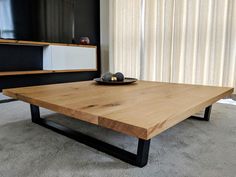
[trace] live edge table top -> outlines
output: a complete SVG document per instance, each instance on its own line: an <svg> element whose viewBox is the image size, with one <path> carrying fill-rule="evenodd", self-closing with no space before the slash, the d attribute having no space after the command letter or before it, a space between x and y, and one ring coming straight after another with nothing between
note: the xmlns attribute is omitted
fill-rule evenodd
<svg viewBox="0 0 236 177"><path fill-rule="evenodd" d="M198 112L222 98L229 95L233 92L233 88L180 84L162 83L158 82L140 81L134 84L121 86L110 86L98 85L93 81L86 81L84 82L79 82L20 88L12 89L7 89L2 92L6 95L26 102L31 104L52 110L59 113L104 127L143 139L147 140L162 132Z"/></svg>

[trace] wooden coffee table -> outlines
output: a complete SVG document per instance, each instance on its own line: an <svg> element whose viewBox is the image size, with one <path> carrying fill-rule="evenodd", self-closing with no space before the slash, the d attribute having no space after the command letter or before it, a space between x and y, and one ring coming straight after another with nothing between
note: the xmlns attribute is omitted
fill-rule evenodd
<svg viewBox="0 0 236 177"><path fill-rule="evenodd" d="M53 130L68 137L76 140L82 143L120 159L135 166L142 167L146 165L148 161L150 143L150 139L180 122L190 117L205 108L204 118L192 117L201 120L209 120L211 108L211 105L220 99L231 94L234 88L216 87L195 85L177 84L143 81L139 81L134 84L122 86L108 86L98 85L93 81L87 81L85 82L80 82L39 86L11 89L7 89L2 92L6 95L24 101L31 104L31 108L32 122ZM68 116L122 133L136 137L139 139L138 143L137 154L132 153L125 150L66 127L45 119L40 118L39 107L43 107Z"/></svg>

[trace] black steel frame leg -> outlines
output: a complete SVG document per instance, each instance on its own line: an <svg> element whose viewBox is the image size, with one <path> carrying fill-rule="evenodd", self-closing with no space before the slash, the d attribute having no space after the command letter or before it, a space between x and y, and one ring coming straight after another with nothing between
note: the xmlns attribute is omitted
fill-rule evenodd
<svg viewBox="0 0 236 177"><path fill-rule="evenodd" d="M31 104L30 106L31 110L32 122L35 123L52 130L58 133L68 137L86 145L108 154L121 160L135 166L139 167L143 167L147 164L148 160L150 145L150 141L152 140L147 140L139 139L138 142L137 154L132 153L120 148L102 141L82 133L66 127L62 125L56 123L52 121L40 118L40 112L39 107Z"/></svg>
<svg viewBox="0 0 236 177"><path fill-rule="evenodd" d="M205 110L204 115L204 117L192 116L188 118L192 119L205 121L209 121L210 119L211 112L212 108L212 105L208 106Z"/></svg>
<svg viewBox="0 0 236 177"><path fill-rule="evenodd" d="M17 101L17 99L3 99L5 100L0 100L0 104L7 103L15 101Z"/></svg>

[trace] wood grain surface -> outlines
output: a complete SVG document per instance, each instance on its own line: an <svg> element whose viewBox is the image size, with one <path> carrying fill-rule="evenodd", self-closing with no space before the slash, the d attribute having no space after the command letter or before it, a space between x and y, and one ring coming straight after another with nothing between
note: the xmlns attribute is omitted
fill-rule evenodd
<svg viewBox="0 0 236 177"><path fill-rule="evenodd" d="M186 119L190 116L198 112L222 98L229 95L233 92L233 88L207 86L180 84L140 81L134 84L122 86L108 86L98 85L93 81L86 81L84 82L80 82L39 86L11 89L3 90L4 94L11 97L42 107L46 108L65 115L117 131L143 139L149 139L155 136L182 121Z"/></svg>

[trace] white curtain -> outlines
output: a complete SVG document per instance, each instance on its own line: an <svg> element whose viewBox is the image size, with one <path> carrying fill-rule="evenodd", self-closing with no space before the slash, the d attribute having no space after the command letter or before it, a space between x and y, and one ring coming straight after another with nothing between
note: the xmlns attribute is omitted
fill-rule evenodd
<svg viewBox="0 0 236 177"><path fill-rule="evenodd" d="M110 12L109 10L110 18L110 48L109 46L110 69L112 72L116 72L120 71L124 73L126 76L139 78L140 74L140 63L141 57L140 53L141 43L141 20L140 22L141 14L141 0L111 0L109 6L110 4Z"/></svg>
<svg viewBox="0 0 236 177"><path fill-rule="evenodd" d="M118 1L113 0L113 7L118 11L109 13L117 15L112 26L110 38L114 39L110 43L121 45L114 45L110 47L113 52L110 56L113 61L113 69L127 72L132 67L137 66L135 73L131 75L142 79L149 80L172 82L224 86L236 87L236 0L143 0L143 8L139 6L142 2L135 0ZM138 25L134 27L129 25L125 28L121 25L121 21L126 21L129 19L135 21ZM134 41L140 43L128 43L124 40L124 35L128 36L132 35ZM125 15L119 9L133 8L137 14L133 16L132 10L127 11ZM135 35L133 35L133 28L139 28L140 32L135 31ZM127 6L132 2L134 6ZM129 46L128 50L125 46Z"/></svg>

